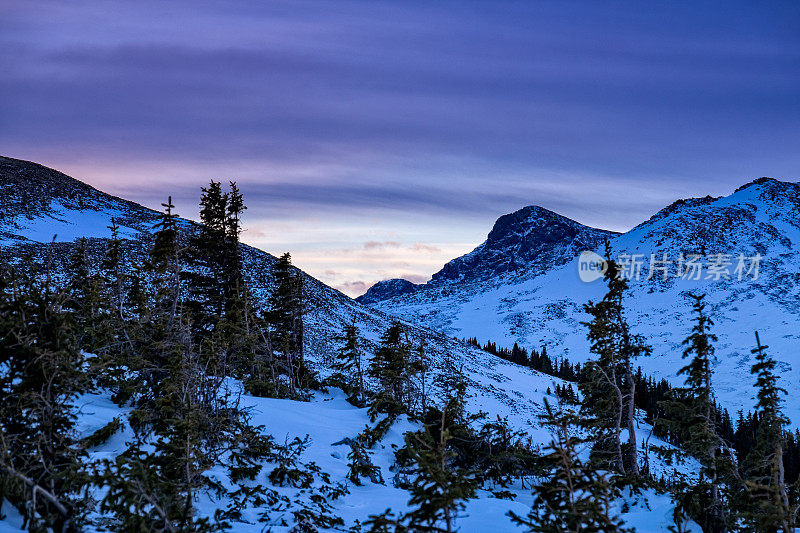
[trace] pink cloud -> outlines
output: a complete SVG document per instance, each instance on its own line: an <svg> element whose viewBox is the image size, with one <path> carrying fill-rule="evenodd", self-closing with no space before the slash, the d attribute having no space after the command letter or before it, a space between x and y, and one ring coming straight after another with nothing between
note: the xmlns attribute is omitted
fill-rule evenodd
<svg viewBox="0 0 800 533"><path fill-rule="evenodd" d="M335 286L334 288L344 293L354 297L355 296L362 294L368 290L374 283L371 283L360 280L356 281L346 282Z"/></svg>
<svg viewBox="0 0 800 533"><path fill-rule="evenodd" d="M364 243L364 249L369 250L381 249L388 248L395 248L400 247L401 243L397 241L376 241L368 241Z"/></svg>
<svg viewBox="0 0 800 533"><path fill-rule="evenodd" d="M416 251L432 253L441 253L442 251L441 249L435 246L430 245L419 242L415 242L411 247L412 250Z"/></svg>

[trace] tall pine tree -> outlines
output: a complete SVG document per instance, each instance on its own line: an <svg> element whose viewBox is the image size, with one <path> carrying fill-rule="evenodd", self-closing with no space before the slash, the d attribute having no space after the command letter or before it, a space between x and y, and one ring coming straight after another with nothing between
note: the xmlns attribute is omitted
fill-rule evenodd
<svg viewBox="0 0 800 533"><path fill-rule="evenodd" d="M748 504L744 521L758 533L781 531L787 533L794 531L794 510L790 504L785 476L784 455L786 444L786 426L789 422L782 410L782 396L787 392L778 386L778 378L775 372L776 361L767 353L768 346L761 345L758 333L756 333L756 346L752 351L756 360L751 369L751 373L757 376L755 386L757 391L756 415L759 420L758 428L754 445L746 457L744 463Z"/></svg>
<svg viewBox="0 0 800 533"><path fill-rule="evenodd" d="M202 342L213 332L217 321L222 316L228 294L226 283L229 278L226 269L226 262L229 257L228 242L228 195L222 191L221 184L212 180L208 187L203 187L200 208L201 226L189 240L186 257L188 264L184 275L187 279L188 297L186 302L195 342Z"/></svg>
<svg viewBox="0 0 800 533"><path fill-rule="evenodd" d="M149 266L153 273L156 294L155 294L157 314L166 319L166 325L170 328L175 324L178 311L178 305L182 295L181 282L183 250L181 248L177 223L178 215L173 212L174 206L170 195L167 202L162 204L164 210L159 221L155 226L156 231L153 244L149 256Z"/></svg>
<svg viewBox="0 0 800 533"><path fill-rule="evenodd" d="M540 458L544 474L535 488L533 505L527 516L522 517L512 512L508 512L513 521L532 533L601 533L630 531L625 529L622 520L611 511L611 504L617 493L604 472L593 463L584 461L581 457L581 450L588 442L579 436L577 428L582 424L579 415L567 409L560 408L556 409L545 399L542 421L551 431L552 439L546 448L547 453Z"/></svg>
<svg viewBox="0 0 800 533"><path fill-rule="evenodd" d="M359 402L363 400L364 390L364 374L362 364L363 353L360 346L358 329L354 321L352 324L345 326L343 335L336 338L342 344L337 355L337 360L334 366L337 372L341 373L345 378L349 386L355 390L355 397Z"/></svg>
<svg viewBox="0 0 800 533"><path fill-rule="evenodd" d="M728 447L718 433L718 414L711 383L712 365L715 360L713 343L717 337L709 331L714 322L705 312L704 295L691 295L695 318L691 333L683 342L685 347L683 358L690 361L678 371L678 375L685 375L685 386L671 389L667 400L661 403L665 416L656 423L667 427L673 434L678 435L682 448L699 461L702 466L699 480L690 484L681 484L677 489L677 496L687 513L700 524L704 532L721 533L727 531L729 524L727 502L724 493L726 483L733 481L735 468L728 452Z"/></svg>
<svg viewBox="0 0 800 533"><path fill-rule="evenodd" d="M303 324L304 300L302 278L291 263L291 255L287 252L281 256L274 266L272 272L274 287L268 303L269 307L266 317L271 327L272 341L282 356L284 375L288 378L290 395L295 396L310 383L311 375L305 365L304 354L304 331Z"/></svg>
<svg viewBox="0 0 800 533"><path fill-rule="evenodd" d="M587 337L591 344L591 351L597 356L596 360L589 361L584 368L586 379L579 385L585 398L583 405L596 441L593 451L594 457L618 472L638 477L639 471L635 413L635 382L633 368L633 358L650 354L650 348L640 336L632 334L624 314L623 301L628 285L611 253L610 244L606 241L606 270L603 278L607 285L607 292L600 302L590 302L583 308L593 318L584 324L588 327ZM622 430L627 430L628 442L622 445Z"/></svg>

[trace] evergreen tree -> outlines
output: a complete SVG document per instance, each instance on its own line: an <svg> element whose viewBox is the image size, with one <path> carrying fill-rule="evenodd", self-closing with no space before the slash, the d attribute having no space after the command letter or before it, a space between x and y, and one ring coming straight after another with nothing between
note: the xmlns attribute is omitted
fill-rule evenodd
<svg viewBox="0 0 800 533"><path fill-rule="evenodd" d="M253 395L265 397L284 397L286 386L280 379L280 367L273 348L273 338L268 319L264 317L264 313L257 313L248 306L248 313L246 317L247 337L250 347L249 369L246 373L244 380L245 388Z"/></svg>
<svg viewBox="0 0 800 533"><path fill-rule="evenodd" d="M469 432L468 423L465 412L466 383L462 380L448 397L441 411L433 409L429 412L424 430L407 434L405 447L397 453L401 463L411 465L409 475L414 476L408 489L411 495L408 505L414 508L402 518L412 531L440 531L449 533L455 530L455 521L460 511L464 509L466 500L473 498L481 482L477 471L458 463L454 440L456 435Z"/></svg>
<svg viewBox="0 0 800 533"><path fill-rule="evenodd" d="M112 306L114 319L118 319L120 326L124 320L125 294L126 296L125 285L123 247L123 242L119 235L119 228L113 217L111 224L108 228L111 232L111 237L108 241L106 247L106 252L101 263L101 268L104 277L105 285L108 289Z"/></svg>
<svg viewBox="0 0 800 533"><path fill-rule="evenodd" d="M82 368L83 358L77 343L74 318L69 308L67 294L51 287L49 267L41 273L34 272L35 266L29 266L25 273L16 272L4 265L0 265L0 365L3 371L0 375L0 483L3 494L25 518L25 526L31 531L78 531L84 519L85 507L82 492L87 480L82 464L85 452L79 445L75 429L75 398L88 389L89 382Z"/></svg>
<svg viewBox="0 0 800 533"><path fill-rule="evenodd" d="M130 333L126 307L129 294L125 287L132 277L127 274L123 241L119 235L119 228L112 217L112 223L108 228L111 232L111 238L107 240L105 253L100 264L100 275L103 288L100 305L102 312L98 320L94 325L94 338L102 341L95 342L94 351L98 357L91 361L91 373L96 376L97 384L115 391L114 399L121 400L129 395L130 381L127 377L128 371L134 363L136 348ZM134 294L138 299L143 296Z"/></svg>
<svg viewBox="0 0 800 533"><path fill-rule="evenodd" d="M241 194L235 182L230 181L230 191L224 195L225 207L224 234L220 235L221 241L219 245L221 250L219 282L219 289L222 299L222 311L214 331L214 341L217 346L217 351L224 354L233 373L239 375L248 368L255 337L251 327L253 313L251 309L250 294L244 278L242 257L239 240L241 232L241 215L246 208Z"/></svg>
<svg viewBox="0 0 800 533"><path fill-rule="evenodd" d="M182 251L179 242L179 233L177 223L178 215L173 212L174 206L169 195L167 203L161 203L164 210L159 221L155 226L156 231L153 245L150 251L149 267L154 272L155 295L157 314L166 324L166 328L170 328L175 324L178 311L178 306L181 296Z"/></svg>
<svg viewBox="0 0 800 533"><path fill-rule="evenodd" d="M635 382L632 363L633 358L650 354L650 349L641 337L632 334L624 314L623 298L628 288L627 282L622 276L618 265L611 257L610 246L606 240L606 259L607 269L604 276L608 291L600 302L589 302L584 309L593 319L585 324L589 329L587 337L591 344L591 351L598 357L584 367L585 379L580 385L584 398L583 408L595 436L594 457L620 473L638 476L639 472L635 414ZM628 433L628 442L623 446L621 435L624 428Z"/></svg>
<svg viewBox="0 0 800 533"><path fill-rule="evenodd" d="M588 443L576 435L575 429L581 422L577 413L564 409L554 409L545 398L542 420L551 430L552 440L546 449L548 453L540 459L545 472L542 480L535 488L533 506L527 516L521 517L512 512L508 513L515 523L525 527L527 531L534 533L602 533L631 531L624 528L622 520L611 512L611 504L617 493L604 473L592 463L581 460L581 448Z"/></svg>
<svg viewBox="0 0 800 533"><path fill-rule="evenodd" d="M378 383L378 390L373 399L370 413L373 417L379 412L385 412L394 415L400 414L408 411L411 403L411 393L410 386L413 369L410 363L411 353L411 348L405 336L405 332L400 322L395 322L382 336L380 345L370 360L368 375Z"/></svg>
<svg viewBox="0 0 800 533"><path fill-rule="evenodd" d="M166 203L162 203L164 210L159 221L155 226L156 231L148 260L144 268L151 281L150 286L141 289L140 297L150 303L142 308L134 335L137 349L130 366L137 374L136 383L132 384L130 394L135 393L135 409L131 416L131 424L136 430L150 431L154 422L159 418L158 402L163 392L162 386L170 371L171 355L182 331L186 328L186 318L184 314L184 261L185 251L180 244L180 235L171 195ZM125 394L119 399L124 400Z"/></svg>
<svg viewBox="0 0 800 533"><path fill-rule="evenodd" d="M177 222L179 215L173 211L175 207L169 195L167 203L162 203L163 211L158 222L154 226L155 232L146 267L153 275L156 293L155 298L161 317L169 317L166 321L170 326L175 323L178 310L178 303L182 295L181 289L183 262L186 250L181 247L181 236Z"/></svg>
<svg viewBox="0 0 800 533"><path fill-rule="evenodd" d="M107 460L103 471L96 478L98 485L108 488L98 508L102 513L111 515L115 531L154 531L167 532L190 531L200 532L210 529L206 520L200 522L196 520L185 524L185 528L181 529L178 523L179 515L183 509L186 501L182 495L175 490L175 484L166 476L175 473L164 471L164 459L154 452L145 451L146 445L140 438L112 461Z"/></svg>
<svg viewBox="0 0 800 533"><path fill-rule="evenodd" d="M757 399L756 412L759 422L754 444L744 462L748 505L744 517L748 526L758 533L780 531L787 533L794 531L794 510L790 504L785 476L784 453L786 442L786 426L789 421L782 412L782 396L787 392L778 386L778 377L775 372L776 361L766 352L768 346L761 345L758 333L756 333L756 347L752 351L756 360L750 371L756 376Z"/></svg>
<svg viewBox="0 0 800 533"><path fill-rule="evenodd" d="M170 195L167 202L161 204L164 209L160 216L160 220L155 225L156 232L154 236L154 242L150 252L150 259L154 268L163 272L171 271L170 267L174 267L174 260L179 251L177 219L180 217L172 211L175 208Z"/></svg>
<svg viewBox="0 0 800 533"><path fill-rule="evenodd" d="M168 372L162 383L155 411L160 415L155 419L154 428L156 437L155 456L157 468L168 482L168 499L176 504L170 517L180 530L195 529L194 506L197 491L208 483L203 473L215 462L209 455L209 446L223 439L214 431L220 429L214 421L220 408L219 387L214 385L218 378L205 372L198 354L192 350L188 332L184 332L182 342L175 343L168 357Z"/></svg>
<svg viewBox="0 0 800 533"><path fill-rule="evenodd" d="M87 238L80 238L76 242L70 255L67 267L68 281L68 286L70 290L72 307L79 316L75 318L83 319L88 316L93 316L98 312L96 300L91 299L93 291L91 284L92 278L89 265Z"/></svg>
<svg viewBox="0 0 800 533"><path fill-rule="evenodd" d="M309 370L305 367L303 341L303 321L304 305L302 279L291 264L291 255L287 252L281 256L273 268L272 272L274 287L268 305L267 319L272 329L272 338L283 359L284 372L288 379L291 396L298 396L298 389L304 389L309 384L311 377Z"/></svg>
<svg viewBox="0 0 800 533"><path fill-rule="evenodd" d="M212 333L218 320L223 314L227 299L230 295L230 288L227 283L231 277L227 269L227 262L230 258L228 226L228 195L222 191L221 184L212 180L208 187L203 187L200 208L201 224L197 232L190 237L186 256L189 267L184 274L187 280L188 296L186 303L192 328L194 342L200 343Z"/></svg>
<svg viewBox="0 0 800 533"><path fill-rule="evenodd" d="M359 341L359 332L354 322L352 324L345 326L343 335L337 338L338 341L343 343L339 350L336 363L334 365L335 370L346 376L348 385L356 390L356 397L359 402L362 401L364 393L364 374L362 366L362 352Z"/></svg>
<svg viewBox="0 0 800 533"><path fill-rule="evenodd" d="M225 232L226 232L224 266L225 272L225 295L226 299L225 308L226 312L231 313L241 309L237 302L240 298L245 286L241 253L240 249L241 219L242 213L247 209L244 203L243 196L234 181L229 182L230 191L227 196ZM237 314L237 319L241 318Z"/></svg>
<svg viewBox="0 0 800 533"><path fill-rule="evenodd" d="M87 238L81 238L76 243L71 252L67 266L67 288L69 297L65 303L66 307L71 311L76 324L77 342L82 349L91 352L97 352L108 343L108 331L100 327L104 311L103 306L103 296L104 288L102 279L91 272Z"/></svg>
<svg viewBox="0 0 800 533"><path fill-rule="evenodd" d="M367 445L366 438L363 434L359 434L355 439L349 439L351 450L347 457L349 465L349 471L347 477L355 486L362 486L361 479L364 478L370 479L373 483L383 483L383 481L380 468L373 463L370 457L371 453Z"/></svg>
<svg viewBox="0 0 800 533"><path fill-rule="evenodd" d="M700 524L705 532L720 533L727 531L729 519L723 492L726 481L732 481L734 466L725 452L728 448L717 432L718 415L711 384L712 364L715 359L713 343L717 337L708 330L714 323L705 313L704 295L688 295L692 298L695 321L691 334L682 342L686 347L683 353L684 359L690 358L689 362L677 372L685 377L685 387L670 390L669 400L662 402L666 417L658 421L680 437L681 446L701 463L700 480L690 485L681 484L676 491L684 509Z"/></svg>

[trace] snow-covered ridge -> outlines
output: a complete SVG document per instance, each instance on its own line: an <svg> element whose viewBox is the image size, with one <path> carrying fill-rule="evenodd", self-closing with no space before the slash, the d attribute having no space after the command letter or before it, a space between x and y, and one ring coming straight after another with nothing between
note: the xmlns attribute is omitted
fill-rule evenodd
<svg viewBox="0 0 800 533"><path fill-rule="evenodd" d="M55 238L56 242L69 242L81 237L105 237L109 234L107 228L113 218L119 226L123 237L134 238L140 232L150 231L157 214L151 210L129 201L106 194L62 173L34 163L0 156L0 243L28 242L49 243Z"/></svg>
<svg viewBox="0 0 800 533"><path fill-rule="evenodd" d="M639 254L647 269L651 256L676 260L680 254L701 254L706 262L718 254L731 255L730 279L677 280L673 271L665 281L658 274L649 280L632 281L627 306L633 329L646 336L654 348L652 357L638 361L647 372L678 383L677 369L681 367L682 341L690 332L687 292L706 293L718 337L715 385L717 396L732 411L753 409L753 388L750 370L755 329L780 364L782 385L789 390L800 386L800 255L800 186L794 183L762 178L744 185L730 195L718 198L707 197L677 201L626 233L610 239L615 254ZM579 280L577 258L566 263L552 267L536 276L504 275L479 281L459 280L444 287L432 285L417 291L378 302L374 307L448 334L494 341L507 346L516 342L533 348L546 343L549 353L563 355L574 361L584 361L589 354L585 336L583 303L603 296L602 282L584 283ZM738 255L761 256L759 279L737 279L734 272ZM793 424L800 424L800 403L786 402Z"/></svg>

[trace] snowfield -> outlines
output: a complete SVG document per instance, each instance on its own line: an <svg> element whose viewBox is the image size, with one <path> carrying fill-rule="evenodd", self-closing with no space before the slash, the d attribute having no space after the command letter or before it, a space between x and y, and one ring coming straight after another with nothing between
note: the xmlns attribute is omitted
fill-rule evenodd
<svg viewBox="0 0 800 533"><path fill-rule="evenodd" d="M45 216L30 218L24 215L20 215L9 221L7 225L16 228L15 235L22 236L28 241L44 244L52 242L71 242L83 237L90 238L107 238L110 232L108 227L112 218L119 221L124 213L117 209L98 211L84 210L76 212L58 201L53 199ZM135 238L138 232L135 228L120 226L119 231L120 237L128 239ZM10 244L14 242L11 238L7 238L6 242L1 244Z"/></svg>
<svg viewBox="0 0 800 533"><path fill-rule="evenodd" d="M253 425L260 425L280 443L308 435L311 443L302 457L303 461L313 461L331 476L332 483L347 483L349 446L338 443L347 437L354 437L370 422L365 409L359 409L349 404L340 390L332 389L327 393L317 393L311 402L260 398L242 395L240 406L250 409ZM381 470L385 484L375 484L366 479L363 486L348 485L349 493L334 502L335 513L344 520L347 528L389 508L396 512L407 511L408 492L392 485L394 450L403 445L403 433L420 428L402 417L396 422L383 440L373 448L372 460ZM532 501L531 492L519 483L509 489L514 499L498 499L488 490L479 491L478 497L468 502L465 510L455 522L461 532L516 532L520 530L505 513L511 510L520 515L526 514ZM640 532L666 532L672 521L673 505L669 496L648 491L641 494L625 494L616 504L627 524ZM127 421L128 410L116 406L106 395L92 394L80 397L77 406L79 414L78 426L81 438L90 435L116 417ZM234 524L233 531L260 533L268 526L278 533L291 530L291 515L281 516L275 513L270 524L259 521L260 509L251 508L244 512L244 522ZM123 428L102 445L90 451L90 462L111 458L124 451L133 434L126 422ZM0 522L0 533L19 531L23 518L7 503L3 508L6 518ZM226 504L203 496L198 503L199 513L208 517ZM548 439L548 432L535 426L530 433L535 443L544 444ZM228 486L225 468L215 467L208 473ZM271 487L281 493L293 497L304 497L300 490L284 487ZM264 472L256 482L268 486L269 482ZM687 464L680 468L688 474L696 465ZM668 473L668 467L656 464L653 468ZM289 526L280 526L281 518L286 518ZM699 528L689 530L700 532Z"/></svg>

